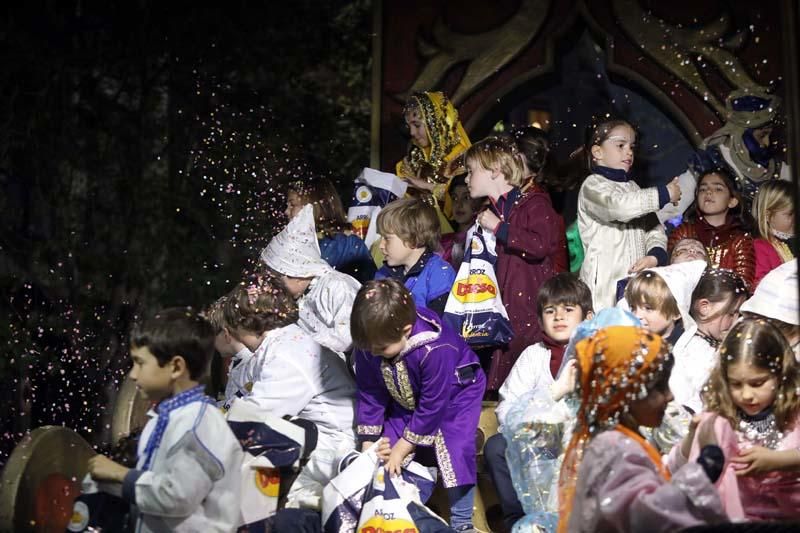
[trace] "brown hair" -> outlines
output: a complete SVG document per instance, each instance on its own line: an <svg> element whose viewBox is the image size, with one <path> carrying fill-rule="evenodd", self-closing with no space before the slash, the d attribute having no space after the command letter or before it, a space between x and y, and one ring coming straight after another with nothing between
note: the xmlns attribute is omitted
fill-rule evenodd
<svg viewBox="0 0 800 533"><path fill-rule="evenodd" d="M536 177L537 181L541 181L541 174L547 163L549 150L549 142L547 138L547 133L543 130L534 126L528 126L514 129L511 133L523 158L530 172Z"/></svg>
<svg viewBox="0 0 800 533"><path fill-rule="evenodd" d="M608 139L613 129L620 126L625 126L631 128L638 137L638 133L632 124L625 120L616 118L610 118L598 122L590 129L584 149L586 157L587 170L591 168L593 163L591 149L595 145L599 146Z"/></svg>
<svg viewBox="0 0 800 533"><path fill-rule="evenodd" d="M694 206L687 219L691 221L696 220L702 213L699 209L697 199L700 193L701 184L705 177L712 175L717 175L721 178L731 197L737 199L737 205L732 208L729 208L728 213L732 215L735 219L739 221L744 231L750 231L753 224L749 214L745 212L742 195L736 186L735 178L730 171L721 167L707 170L701 173L697 180L697 186L695 191Z"/></svg>
<svg viewBox="0 0 800 533"><path fill-rule="evenodd" d="M519 150L513 136L490 136L470 146L464 156L465 164L475 162L485 169L500 171L508 184L517 187L521 187L525 181L524 170Z"/></svg>
<svg viewBox="0 0 800 533"><path fill-rule="evenodd" d="M416 308L413 298L408 290L399 281L389 278L378 280L373 280L364 284L357 294L354 301L350 320L351 334L354 346L369 351L375 347L397 342L402 338L404 327L416 323Z"/></svg>
<svg viewBox="0 0 800 533"><path fill-rule="evenodd" d="M350 229L350 225L347 221L345 210L337 190L330 180L323 178L317 178L307 181L295 181L288 184L288 191L296 193L304 203L312 205L316 229L328 237L341 233Z"/></svg>
<svg viewBox="0 0 800 533"><path fill-rule="evenodd" d="M592 295L588 286L574 274L568 272L564 272L556 275L545 281L540 288L537 297L537 314L541 320L544 308L550 305L576 305L580 307L583 313L584 318L588 313L593 311Z"/></svg>
<svg viewBox="0 0 800 533"><path fill-rule="evenodd" d="M411 248L424 248L433 251L439 248L440 236L440 223L435 208L419 198L403 198L391 202L378 214L377 221L378 233L383 235L393 234L398 236L402 242Z"/></svg>
<svg viewBox="0 0 800 533"><path fill-rule="evenodd" d="M766 320L756 319L742 319L733 326L720 347L718 362L712 372L703 392L703 398L706 408L726 418L734 428L738 426L740 416L731 396L727 367L745 360L760 370L767 370L777 377L778 388L773 407L773 412L779 431L785 431L790 429L800 408L800 397L798 393L800 386L800 372L792 350L783 334Z"/></svg>
<svg viewBox="0 0 800 533"><path fill-rule="evenodd" d="M654 272L647 270L643 270L632 277L626 286L624 296L631 308L644 304L658 311L666 317L680 318L681 314L676 300L663 278Z"/></svg>
<svg viewBox="0 0 800 533"><path fill-rule="evenodd" d="M225 325L232 329L241 328L247 331L259 334L288 325L297 321L298 317L298 311L295 301L289 293L281 279L276 276L266 273L252 274L234 288L225 299L223 311Z"/></svg>
<svg viewBox="0 0 800 533"><path fill-rule="evenodd" d="M227 296L222 296L212 304L202 313L203 317L207 320L214 330L215 335L218 335L223 329L226 326L224 316L224 307Z"/></svg>
<svg viewBox="0 0 800 533"><path fill-rule="evenodd" d="M697 320L698 315L696 307L700 299L706 299L713 303L725 301L729 302L722 309L712 316L707 318L706 321L713 320L720 316L733 312L740 307L743 301L747 296L747 288L741 277L732 270L715 268L709 268L702 275L692 294L690 315Z"/></svg>

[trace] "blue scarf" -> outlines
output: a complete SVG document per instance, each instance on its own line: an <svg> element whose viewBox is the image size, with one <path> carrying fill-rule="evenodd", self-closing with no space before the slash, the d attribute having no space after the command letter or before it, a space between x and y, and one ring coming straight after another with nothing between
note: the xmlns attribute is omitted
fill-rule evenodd
<svg viewBox="0 0 800 533"><path fill-rule="evenodd" d="M160 444L169 421L169 414L176 409L197 401L211 404L214 403L211 398L207 397L204 393L204 385L199 385L162 401L157 407L158 419L155 428L150 436L144 451L145 461L142 470L147 470L150 468L154 455Z"/></svg>
<svg viewBox="0 0 800 533"><path fill-rule="evenodd" d="M630 178L629 173L621 169L614 169L609 167L601 166L594 166L594 164L591 168L591 172L594 173L599 174L610 180L618 182L627 182Z"/></svg>
<svg viewBox="0 0 800 533"><path fill-rule="evenodd" d="M753 129L746 129L742 136L743 141L752 161L765 168L769 166L770 161L774 155L771 146L764 147L758 143L753 134Z"/></svg>

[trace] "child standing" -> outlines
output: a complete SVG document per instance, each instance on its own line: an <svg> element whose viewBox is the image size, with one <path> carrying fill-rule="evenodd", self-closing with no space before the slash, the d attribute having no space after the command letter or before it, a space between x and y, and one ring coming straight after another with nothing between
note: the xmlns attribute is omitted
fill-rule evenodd
<svg viewBox="0 0 800 533"><path fill-rule="evenodd" d="M508 409L523 396L532 392L531 400L541 400L544 405L557 402L574 388L574 360L568 363L558 380L556 378L561 367L565 349L574 330L582 321L593 317L591 295L587 286L571 273L561 273L546 281L542 286L537 297L537 313L542 329L543 341L525 349L519 357L499 391L500 402L496 410L498 421L502 429ZM513 487L506 457L507 442L501 432L487 439L484 449L484 455L487 467L498 494L506 525L510 531L515 522L525 514Z"/></svg>
<svg viewBox="0 0 800 533"><path fill-rule="evenodd" d="M441 236L442 258L453 266L454 270L457 272L464 258L466 250L466 240L469 229L474 225L477 212L480 210L480 201L470 197L469 190L466 184L466 174L460 174L451 180L448 192L452 201L452 222L455 229L452 233L445 234Z"/></svg>
<svg viewBox="0 0 800 533"><path fill-rule="evenodd" d="M508 346L493 352L489 369L487 389L494 392L499 389L522 351L542 339L538 320L531 320L531 311L535 306L536 296L542 283L557 273L555 265L566 263L562 260L566 253L562 220L552 207L548 194L532 181L524 182L524 169L518 148L511 138L489 137L470 147L465 155L468 172L467 182L472 198L488 197L492 204L477 215L477 222L484 231L491 232L496 236L497 268L498 287L515 336Z"/></svg>
<svg viewBox="0 0 800 533"><path fill-rule="evenodd" d="M660 426L667 404L673 399L668 386L672 364L669 343L643 329L629 326L611 326L577 343L577 393L580 399L573 436L566 452L561 472L559 492L560 511L559 532L581 532L614 531L645 532L673 531L694 525L723 522L724 514L713 484L720 472L720 450L714 446L706 447L699 461L690 463L671 473L663 466L660 455L639 432L639 426L654 427Z"/></svg>
<svg viewBox="0 0 800 533"><path fill-rule="evenodd" d="M384 265L377 273L375 279L393 278L401 281L410 292L417 306L431 309L441 316L456 275L452 266L434 252L439 248L440 231L438 217L434 207L417 198L403 198L390 203L379 214L377 219L378 229L381 236L380 249L384 256Z"/></svg>
<svg viewBox="0 0 800 533"><path fill-rule="evenodd" d="M585 253L579 276L589 287L593 296L595 311L615 305L616 282L631 273L667 264L666 246L667 242L664 228L652 214L670 202L677 202L680 198L680 189L676 178L665 186L642 189L630 178L630 171L633 164L636 133L628 122L621 120L606 120L595 127L585 148L591 173L582 184L578 197L578 226Z"/></svg>
<svg viewBox="0 0 800 533"><path fill-rule="evenodd" d="M244 452L211 398L205 396L199 381L204 374L213 352L214 335L211 326L189 308L165 309L135 327L131 335L131 356L133 364L130 374L139 389L148 399L159 403L139 438L137 466L131 470L99 454L89 461L89 472L95 480L122 482L122 498L135 505L138 512L137 531L235 531L239 517L240 470Z"/></svg>
<svg viewBox="0 0 800 533"><path fill-rule="evenodd" d="M387 438L392 450L383 449L382 457L390 474L399 475L402 463L412 454L423 462L435 460L450 501L451 526L458 531L470 530L476 478L476 449L475 438L485 385L485 378L477 357L457 334L443 327L440 318L430 310L415 307L411 293L396 280L385 279L366 283L356 296L351 323L355 350L356 378L358 387L357 431L363 450L382 437Z"/></svg>
<svg viewBox="0 0 800 533"><path fill-rule="evenodd" d="M766 321L745 318L733 327L720 348L719 362L713 371L704 396L707 412L701 417L700 428L704 425L713 429L717 441L730 461L725 466L718 488L726 512L731 519L766 520L787 520L800 518L800 451L800 394L800 373L790 347L781 333ZM670 466L678 466L697 455L697 438L691 430L680 446L676 446L670 454Z"/></svg>
<svg viewBox="0 0 800 533"><path fill-rule="evenodd" d="M670 252L681 239L689 238L698 240L705 246L710 266L732 270L742 278L748 286L752 285L755 269L753 242L743 217L741 195L736 189L734 179L725 169L715 169L704 174L699 178L695 201L695 211L692 217L674 230L669 236L668 248Z"/></svg>
<svg viewBox="0 0 800 533"><path fill-rule="evenodd" d="M261 254L261 261L274 272L280 275L288 291L297 301L299 312L298 325L321 345L341 354L350 350L351 344L349 320L353 299L360 286L359 282L346 274L336 271L321 258L311 206L305 206L278 235L273 238Z"/></svg>
<svg viewBox="0 0 800 533"><path fill-rule="evenodd" d="M369 251L362 239L351 231L338 191L328 179L316 179L309 181L296 181L289 184L285 214L289 220L295 217L305 205L312 205L315 224L318 234L319 246L322 259L335 269L351 276L361 282L372 279L375 272L375 266Z"/></svg>
<svg viewBox="0 0 800 533"><path fill-rule="evenodd" d="M754 288L768 272L797 256L797 240L794 233L795 212L794 201L794 190L792 182L780 180L773 180L765 183L758 189L753 205L753 217L757 222L760 238L754 240L755 260L755 271Z"/></svg>

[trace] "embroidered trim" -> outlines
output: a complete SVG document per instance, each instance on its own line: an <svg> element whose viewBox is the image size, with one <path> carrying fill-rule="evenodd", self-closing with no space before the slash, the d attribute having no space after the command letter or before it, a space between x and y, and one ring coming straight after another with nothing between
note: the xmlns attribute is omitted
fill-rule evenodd
<svg viewBox="0 0 800 533"><path fill-rule="evenodd" d="M435 331L431 331L421 332L409 338L405 348L395 359L395 361L404 357L408 353L440 337L442 330L442 325L434 320L417 313L417 317L430 325Z"/></svg>
<svg viewBox="0 0 800 533"><path fill-rule="evenodd" d="M357 425L357 434L362 435L380 435L383 429L382 425Z"/></svg>
<svg viewBox="0 0 800 533"><path fill-rule="evenodd" d="M441 474L444 487L447 488L458 486L457 481L448 450L441 430L438 430L434 440L435 450L437 459L437 463Z"/></svg>
<svg viewBox="0 0 800 533"><path fill-rule="evenodd" d="M397 361L393 363L386 360L381 361L381 371L385 384L390 395L394 400L407 410L414 410L416 406L416 402L410 382L406 366L403 361ZM397 381L399 384L399 389L395 382L393 368L397 374Z"/></svg>
<svg viewBox="0 0 800 533"><path fill-rule="evenodd" d="M433 445L436 437L436 435L420 435L410 431L408 428L405 428L403 435L404 439L413 444L420 445L429 446Z"/></svg>

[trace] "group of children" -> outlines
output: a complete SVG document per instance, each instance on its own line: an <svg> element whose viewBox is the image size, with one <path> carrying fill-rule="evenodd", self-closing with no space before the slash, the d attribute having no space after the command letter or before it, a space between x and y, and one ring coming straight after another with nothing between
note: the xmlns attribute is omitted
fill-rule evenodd
<svg viewBox="0 0 800 533"><path fill-rule="evenodd" d="M564 223L541 182L548 149L546 139L529 128L470 144L450 103L440 92L415 94L405 114L414 144L398 168L417 193L384 206L377 218L381 265L347 226L340 200L329 183L290 185L287 204L288 225L263 250L259 269L201 315L189 310L166 310L139 325L131 336L132 378L157 407L140 438L137 467L127 468L99 455L88 466L95 479L121 482L123 498L136 505L145 530L232 530L240 526L237 499L242 451L221 414L244 402L271 414L310 421L318 428L317 444L288 493L286 507L319 510L323 487L340 472L340 459L353 450L375 447L388 472L396 476L411 459L437 468L450 502L450 527L470 532L477 471L476 431L483 399L498 395L497 417L501 425L515 404L535 400L569 413L572 423L559 455L564 464L556 487L561 531L670 530L691 525L741 519L800 518L795 502L800 496L800 381L796 359L799 336L792 184L770 179L756 192L751 223L733 176L721 167L698 176L694 213L667 236L658 211L681 200L679 180L643 190L630 178L637 132L624 120L598 122L582 154L590 168L578 194L577 219L585 257L578 276L569 272ZM474 347L441 319L474 230L496 237L496 292L501 295L514 336L508 345ZM483 451L509 528L525 514L506 459L509 443L501 433L488 440ZM198 385L215 348L227 361L227 383L216 408ZM628 323L604 328L568 348L575 329L602 310L617 307L630 312ZM665 425L673 429L672 439L653 437Z"/></svg>

